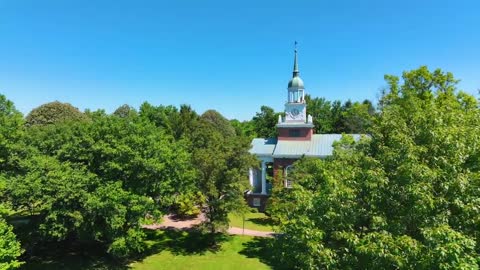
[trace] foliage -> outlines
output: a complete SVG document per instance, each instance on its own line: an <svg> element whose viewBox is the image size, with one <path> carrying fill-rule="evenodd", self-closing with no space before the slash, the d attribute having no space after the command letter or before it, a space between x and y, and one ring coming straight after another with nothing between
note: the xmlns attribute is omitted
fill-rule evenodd
<svg viewBox="0 0 480 270"><path fill-rule="evenodd" d="M23 133L22 126L24 122L21 113L16 110L12 102L6 99L6 97L0 94L0 173L11 172L12 170L16 170L18 163L21 157L18 153L22 151L22 145L20 144L23 137Z"/></svg>
<svg viewBox="0 0 480 270"><path fill-rule="evenodd" d="M137 116L137 113L135 109L127 104L124 104L116 109L113 114L114 115L115 115L122 118L133 117Z"/></svg>
<svg viewBox="0 0 480 270"><path fill-rule="evenodd" d="M12 231L12 227L7 224L3 218L0 218L0 269L4 270L17 269L22 264L16 259L21 255L22 251L19 243L16 239L15 235Z"/></svg>
<svg viewBox="0 0 480 270"><path fill-rule="evenodd" d="M8 196L16 211L22 212L26 211L31 217L35 229L26 240L33 249L37 243L75 239L79 241L96 241L104 244L113 256L124 257L143 251L143 234L140 226L147 215L156 218L175 201L175 197L194 188L193 180L195 175L191 162L191 156L187 151L189 145L182 140L176 141L170 136L165 134L151 123L133 114L124 118L99 111L88 114L91 121L75 122L68 121L50 125L31 126L27 130L25 141L31 148L27 157L21 160L18 172L8 180Z"/></svg>
<svg viewBox="0 0 480 270"><path fill-rule="evenodd" d="M23 130L21 129L23 122L22 116L15 108L12 102L6 99L6 97L0 94L0 269L4 270L14 269L18 268L21 264L17 259L22 253L20 245L16 238L11 226L5 221L4 217L12 212L10 202L6 199L7 180L11 175L17 172L19 163L21 159L22 146L20 142L23 137Z"/></svg>
<svg viewBox="0 0 480 270"><path fill-rule="evenodd" d="M253 121L244 121L240 122L239 120L233 119L234 120L230 120L231 125L232 125L236 132L237 137L238 136L243 136L251 138L257 137L254 124Z"/></svg>
<svg viewBox="0 0 480 270"><path fill-rule="evenodd" d="M36 125L45 125L59 123L66 121L87 121L88 117L70 104L68 103L62 103L58 101L48 103L44 104L32 110L26 117L26 124L31 126Z"/></svg>
<svg viewBox="0 0 480 270"><path fill-rule="evenodd" d="M196 216L201 213L201 209L204 204L205 200L201 192L185 192L176 197L176 200L173 206L174 210L178 215L186 217Z"/></svg>
<svg viewBox="0 0 480 270"><path fill-rule="evenodd" d="M194 174L188 150L188 144L182 140L176 141L171 137L158 130L154 125L139 118L123 119L98 112L91 114L92 122L87 124L81 123L68 123L54 126L34 128L29 129L30 140L43 154L56 156L62 162L70 162L86 166L87 170L97 175L105 183L111 181L120 181L123 188L138 194L154 198L159 207L168 207L173 201L175 196L192 187Z"/></svg>
<svg viewBox="0 0 480 270"><path fill-rule="evenodd" d="M254 159L248 152L250 145L249 140L243 137L239 137L233 132L226 131L225 125L231 127L229 122L216 112L208 112L208 115L202 115L198 123L192 136L192 144L195 145L193 157L194 163L198 172L196 182L198 190L204 195L206 207L205 214L207 219L206 226L209 232L214 233L218 231L222 231L228 228L228 213L240 207L245 204L243 196L244 191L248 189L248 179L247 175L248 169L253 163Z"/></svg>
<svg viewBox="0 0 480 270"><path fill-rule="evenodd" d="M296 180L292 190L275 189L276 204L271 211L279 222L279 229L285 234L275 242L276 259L291 269L478 269L480 253L480 166L480 114L478 102L473 97L455 90L456 81L451 74L436 70L431 72L425 67L403 73L403 84L399 85L399 78L386 76L390 89L381 100L381 112L372 127L370 135L357 142L348 136L335 146L334 156L326 160L303 160L297 164L292 179Z"/></svg>
<svg viewBox="0 0 480 270"><path fill-rule="evenodd" d="M27 208L32 216L31 221L37 229L29 235L29 240L32 244L43 241L60 241L68 239L78 239L82 241L97 241L102 242L113 249L121 239L127 238L135 231L140 232L140 223L147 212L152 211L153 202L146 197L134 194L121 188L121 183L104 183L94 174L87 171L84 167L66 162L60 163L56 158L38 155L26 161L25 167L28 171L27 175L16 177L10 184L10 195L17 210ZM135 253L142 250L137 246L142 244L142 239L138 237L136 246L131 240L125 252Z"/></svg>
<svg viewBox="0 0 480 270"><path fill-rule="evenodd" d="M175 139L179 139L183 137L189 137L198 118L198 116L194 110L188 105L181 105L179 110L173 106L154 106L146 102L141 105L140 110L140 117L147 120L163 130L165 134L172 135Z"/></svg>
<svg viewBox="0 0 480 270"><path fill-rule="evenodd" d="M313 118L315 132L319 134L326 133L333 133L366 134L373 123L374 118L376 114L375 109L370 101L366 100L361 103L359 102L355 102L347 101L342 105L340 101L329 101L324 98L313 98L309 95L306 95L307 111Z"/></svg>
<svg viewBox="0 0 480 270"><path fill-rule="evenodd" d="M256 114L252 119L253 126L255 132L258 137L267 138L276 137L277 133L276 124L278 123L279 113L275 113L273 109L267 106L262 106L261 111L256 113Z"/></svg>

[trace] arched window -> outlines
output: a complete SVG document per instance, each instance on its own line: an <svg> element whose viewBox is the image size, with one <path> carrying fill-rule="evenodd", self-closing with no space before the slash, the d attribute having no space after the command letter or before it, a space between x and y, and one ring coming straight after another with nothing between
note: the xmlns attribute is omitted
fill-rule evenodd
<svg viewBox="0 0 480 270"><path fill-rule="evenodd" d="M289 173L291 173L294 168L294 166L292 165L290 165L286 167L285 170L284 175L285 173L285 183L284 183L286 188L291 188L293 183L293 180L288 177Z"/></svg>

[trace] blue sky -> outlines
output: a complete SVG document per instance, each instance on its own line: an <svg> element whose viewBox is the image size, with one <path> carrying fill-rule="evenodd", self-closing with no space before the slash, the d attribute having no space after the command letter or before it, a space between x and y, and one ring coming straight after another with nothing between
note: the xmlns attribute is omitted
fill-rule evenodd
<svg viewBox="0 0 480 270"><path fill-rule="evenodd" d="M286 98L286 85L291 76L294 40L299 41L299 56L300 74L305 82L307 93L329 99L351 100L377 99L379 91L384 85L383 74L401 75L402 71L425 65L453 72L461 81L459 88L476 95L480 85L480 0L442 1L422 0L386 1L382 0L298 1L267 0L217 1L202 0L144 1L98 0L94 1L66 0L0 0L0 93L5 94L24 113L46 102L57 100L68 102L81 109L106 109L108 113L124 103L137 107L145 100L153 104L189 104L200 113L210 108L216 109L229 118L250 119L262 105L268 105L281 112Z"/></svg>

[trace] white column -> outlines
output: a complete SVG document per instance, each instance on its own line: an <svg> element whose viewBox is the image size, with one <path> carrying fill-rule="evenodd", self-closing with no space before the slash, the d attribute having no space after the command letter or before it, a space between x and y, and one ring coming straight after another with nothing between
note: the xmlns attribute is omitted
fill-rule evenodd
<svg viewBox="0 0 480 270"><path fill-rule="evenodd" d="M250 186L252 186L253 188L254 184L253 170L251 167L249 170L249 176Z"/></svg>
<svg viewBox="0 0 480 270"><path fill-rule="evenodd" d="M266 162L264 161L262 161L262 192L260 193L265 194L267 194L266 187Z"/></svg>

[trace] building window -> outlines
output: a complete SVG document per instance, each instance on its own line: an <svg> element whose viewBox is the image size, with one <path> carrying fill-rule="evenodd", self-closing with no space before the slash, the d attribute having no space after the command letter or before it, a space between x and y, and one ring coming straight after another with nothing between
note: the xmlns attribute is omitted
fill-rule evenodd
<svg viewBox="0 0 480 270"><path fill-rule="evenodd" d="M285 168L285 187L288 188L292 188L293 184L292 178L291 180L288 176L288 175L293 169L294 168L293 165L290 165Z"/></svg>
<svg viewBox="0 0 480 270"><path fill-rule="evenodd" d="M291 129L293 130L289 130L289 137L300 137L301 135L301 131L297 129Z"/></svg>
<svg viewBox="0 0 480 270"><path fill-rule="evenodd" d="M253 198L253 206L256 207L260 207L261 205L261 199L259 198Z"/></svg>

